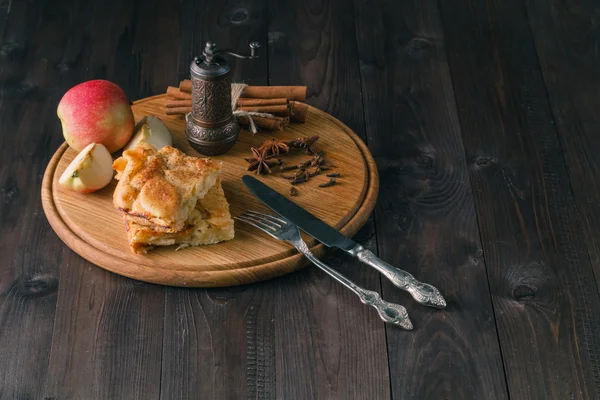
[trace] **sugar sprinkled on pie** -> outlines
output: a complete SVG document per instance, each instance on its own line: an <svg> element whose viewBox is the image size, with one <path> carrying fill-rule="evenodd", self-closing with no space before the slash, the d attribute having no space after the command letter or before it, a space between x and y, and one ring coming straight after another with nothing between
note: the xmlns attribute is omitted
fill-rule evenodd
<svg viewBox="0 0 600 400"><path fill-rule="evenodd" d="M149 148L138 147L126 151L114 162L113 167L117 172L118 183L113 196L113 205L121 212L126 223L129 244L133 252L140 253L156 246L178 245L182 247L216 243L234 238L233 224L226 199L220 181L221 163L208 159L204 159L188 156L169 145L156 152Z"/></svg>

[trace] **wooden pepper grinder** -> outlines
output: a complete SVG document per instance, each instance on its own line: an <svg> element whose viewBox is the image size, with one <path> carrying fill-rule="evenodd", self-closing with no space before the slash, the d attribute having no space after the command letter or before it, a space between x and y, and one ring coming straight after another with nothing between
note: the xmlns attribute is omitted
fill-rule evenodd
<svg viewBox="0 0 600 400"><path fill-rule="evenodd" d="M195 58L190 67L192 90L192 113L186 115L186 136L190 145L200 153L209 156L224 154L233 147L239 136L240 128L237 121L232 112L231 97L231 65L222 55L228 54L238 58L254 59L258 57L257 50L261 45L257 42L250 42L250 55L240 55L228 50L216 50L216 43L208 41L205 46L202 56Z"/></svg>

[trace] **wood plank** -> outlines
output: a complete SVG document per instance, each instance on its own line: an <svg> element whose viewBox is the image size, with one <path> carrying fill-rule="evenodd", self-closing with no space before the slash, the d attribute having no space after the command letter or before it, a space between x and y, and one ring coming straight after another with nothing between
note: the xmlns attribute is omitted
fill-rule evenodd
<svg viewBox="0 0 600 400"><path fill-rule="evenodd" d="M596 234L600 225L600 213L597 206L600 202L600 161L597 156L600 145L600 137L596 134L600 121L600 97L597 90L600 84L598 69L600 65L597 55L598 32L592 29L600 13L597 2L593 1L586 1L574 3L551 1L528 1L526 3L529 21L540 62L564 156L571 181L577 206L584 230L598 287L600 287L600 241Z"/></svg>
<svg viewBox="0 0 600 400"><path fill-rule="evenodd" d="M357 53L354 24L355 20L353 9L344 2L337 0L314 4L307 0L289 4L282 0L269 3L269 13L270 19L268 36L269 66L269 85L307 85L307 103L327 112L343 122L364 139L364 118L362 112L362 106L360 84L360 75L357 63Z"/></svg>
<svg viewBox="0 0 600 400"><path fill-rule="evenodd" d="M214 41L220 49L231 49L241 55L249 55L249 43L256 40L262 45L258 50L259 58L251 60L228 57L233 69L232 82L245 82L250 85L267 85L267 71L268 59L266 29L266 0L251 0L247 2L237 3L227 1L219 2L204 0L202 1L184 1L181 6L181 29L182 35L180 43L178 76L179 80L190 79L190 65L194 57L201 55L204 46L207 41ZM203 21L200 26L198 21Z"/></svg>
<svg viewBox="0 0 600 400"><path fill-rule="evenodd" d="M508 397L500 351L473 201L450 74L445 55L444 40L436 1L381 2L376 5L366 0L355 1L357 20L357 32L367 135L378 164L382 182L379 201L376 209L377 243L383 259L410 272L419 279L433 284L443 293L449 305L447 311L437 311L421 306L386 280L382 282L384 297L407 307L415 328L410 334L391 328L387 328L387 337L392 393L394 398L404 399L447 398L478 399L503 399Z"/></svg>
<svg viewBox="0 0 600 400"><path fill-rule="evenodd" d="M600 302L561 150L534 46L522 3L518 0L489 3L465 0L457 2L440 2L447 51L462 128L463 140L470 165L470 172L483 247L510 395L511 399L552 398L598 398L596 358L600 339Z"/></svg>
<svg viewBox="0 0 600 400"><path fill-rule="evenodd" d="M96 267L69 251L65 251L64 263L61 268L58 299L49 369L44 391L45 398L91 398L95 399L136 398L150 399L159 397L160 391L162 335L164 304L164 288L123 278ZM155 1L136 8L135 3L109 2L82 2L77 10L66 4L53 5L52 11L58 16L73 14L67 25L62 17L56 19L67 33L65 53L58 53L57 64L62 65L63 75L69 84L56 94L59 100L65 89L80 81L104 77L120 85L132 100L138 95L148 96L154 87L164 87L169 83L165 76L176 73L176 65L164 66L163 75L151 72L156 60L163 54L169 54L178 34L178 15L168 1ZM60 136L60 126L56 124L55 135Z"/></svg>
<svg viewBox="0 0 600 400"><path fill-rule="evenodd" d="M272 323L272 291L277 280L247 286L221 289L188 290L171 288L167 290L162 383L162 398L174 399L185 398L271 398L274 391L274 343Z"/></svg>
<svg viewBox="0 0 600 400"><path fill-rule="evenodd" d="M600 228L600 213L597 206L600 202L600 162L597 155L600 144L600 138L597 134L600 118L597 111L600 107L600 96L597 90L600 84L598 73L600 65L597 55L598 32L591 29L600 13L597 2L586 1L575 4L552 1L525 1L529 18L529 22L536 47L554 118L554 122L561 142L561 147L568 171L575 200L595 275L597 288L600 288L600 241L597 234ZM595 347L588 346L596 391L600 394L600 349L596 340Z"/></svg>
<svg viewBox="0 0 600 400"><path fill-rule="evenodd" d="M283 280L278 285L274 300L274 330L277 360L277 398L358 398L371 399L390 398L384 326L372 309L363 305L352 293L314 267ZM283 1L269 2L269 85L304 84L308 86L307 102L334 115L364 138L364 125L354 23L355 19L353 8L346 2L337 0L321 3L306 1ZM336 253L325 261L336 267L344 274L365 288L380 291L380 281L377 273L346 255ZM374 252L374 225L367 225L359 235Z"/></svg>
<svg viewBox="0 0 600 400"><path fill-rule="evenodd" d="M37 194L44 168L53 151L63 140L54 136L51 128L58 125L55 116L54 89L63 85L60 81L60 72L52 62L62 50L62 46L44 48L43 33L50 42L64 42L65 30L55 29L56 21L52 19L41 20L47 4L41 2L37 8L22 2L5 5L0 13L0 38L0 127L0 229L0 362L0 398L42 398L42 387L49 359L60 264L63 260L63 247L58 239L51 231L42 211L40 198Z"/></svg>
<svg viewBox="0 0 600 400"><path fill-rule="evenodd" d="M384 326L373 309L362 304L359 299L339 284L313 267L291 276L276 286L274 322L277 369L277 390L275 398L304 399L308 398L367 399L381 399L390 398L390 391ZM325 262L363 287L380 292L380 283L376 274L345 255L333 253ZM369 250L377 252L373 225L367 225L355 236L355 240Z"/></svg>

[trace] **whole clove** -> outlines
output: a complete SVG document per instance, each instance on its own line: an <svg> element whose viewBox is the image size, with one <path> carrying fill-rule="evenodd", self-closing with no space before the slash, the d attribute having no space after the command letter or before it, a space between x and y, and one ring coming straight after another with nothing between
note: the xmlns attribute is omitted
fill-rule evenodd
<svg viewBox="0 0 600 400"><path fill-rule="evenodd" d="M301 176L305 176L306 174L306 172L304 168L300 168L293 174L294 178L297 178Z"/></svg>
<svg viewBox="0 0 600 400"><path fill-rule="evenodd" d="M337 172L334 173L326 174L327 177L334 178L341 177L341 174Z"/></svg>
<svg viewBox="0 0 600 400"><path fill-rule="evenodd" d="M294 174L290 175L284 174L280 174L280 176L286 179L296 179L302 176L305 176L306 174L306 173L305 169L299 169L295 171Z"/></svg>
<svg viewBox="0 0 600 400"><path fill-rule="evenodd" d="M293 185L295 185L307 182L308 180L306 176L307 175L302 175L300 176L299 176L290 183Z"/></svg>
<svg viewBox="0 0 600 400"><path fill-rule="evenodd" d="M296 187L295 186L291 186L289 192L290 196L297 196L299 192L298 191Z"/></svg>
<svg viewBox="0 0 600 400"><path fill-rule="evenodd" d="M332 186L336 184L336 179L334 178L332 178L327 182L319 185L320 188L323 188Z"/></svg>
<svg viewBox="0 0 600 400"><path fill-rule="evenodd" d="M313 172L309 172L308 175L308 177L313 177L319 174L320 174L321 171L320 170L318 166Z"/></svg>
<svg viewBox="0 0 600 400"><path fill-rule="evenodd" d="M312 160L311 158L310 160L308 160L298 165L298 168L305 168L311 166Z"/></svg>
<svg viewBox="0 0 600 400"><path fill-rule="evenodd" d="M281 170L285 172L293 170L300 168L299 167L298 165L290 165L288 166L282 166Z"/></svg>

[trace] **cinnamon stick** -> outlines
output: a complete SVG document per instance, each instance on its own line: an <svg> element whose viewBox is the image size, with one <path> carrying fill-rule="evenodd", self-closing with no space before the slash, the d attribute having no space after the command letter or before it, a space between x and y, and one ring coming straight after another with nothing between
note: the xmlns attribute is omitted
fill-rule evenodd
<svg viewBox="0 0 600 400"><path fill-rule="evenodd" d="M166 108L166 114L169 115L173 115L186 114L193 111L191 106L188 107L182 107Z"/></svg>
<svg viewBox="0 0 600 400"><path fill-rule="evenodd" d="M190 93L186 93L182 92L177 88L175 87L169 86L167 90L166 94L177 99L187 99L191 100L192 97Z"/></svg>
<svg viewBox="0 0 600 400"><path fill-rule="evenodd" d="M277 130L283 130L283 128L289 124L289 118L274 117L272 118L256 117L252 117L253 120L256 126L266 129ZM249 121L247 117L243 116L239 116L238 121L242 124L249 125Z"/></svg>
<svg viewBox="0 0 600 400"><path fill-rule="evenodd" d="M305 101L307 88L306 86L249 86L244 89L243 96L245 98L274 99L277 98L284 98L295 101ZM185 80L180 82L179 87L180 91L190 93L192 92L191 84L191 80Z"/></svg>
<svg viewBox="0 0 600 400"><path fill-rule="evenodd" d="M287 98L288 100L299 101L306 101L306 94L307 86L249 86L244 89L243 93L243 97L268 99L279 98Z"/></svg>
<svg viewBox="0 0 600 400"><path fill-rule="evenodd" d="M191 99L189 100L170 100L166 103L166 107L169 108L187 107L191 107L192 105L192 101Z"/></svg>
<svg viewBox="0 0 600 400"><path fill-rule="evenodd" d="M268 113L284 117L289 117L291 114L291 110L289 105L285 104L285 105L258 106L252 107L240 107L238 106L237 110L251 112L255 112Z"/></svg>
<svg viewBox="0 0 600 400"><path fill-rule="evenodd" d="M190 93L192 92L192 87L191 80L182 80L184 81L180 81L179 88L180 91Z"/></svg>
<svg viewBox="0 0 600 400"><path fill-rule="evenodd" d="M288 99L284 98L262 99L244 98L240 98L237 103L237 107L258 107L262 106L281 105L288 105Z"/></svg>
<svg viewBox="0 0 600 400"><path fill-rule="evenodd" d="M291 116L291 120L295 122L305 123L308 110L308 106L304 103L295 101L294 102L290 102L293 109L293 113Z"/></svg>

